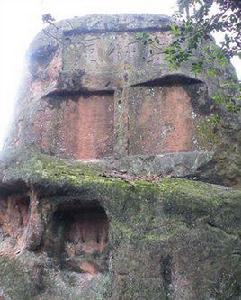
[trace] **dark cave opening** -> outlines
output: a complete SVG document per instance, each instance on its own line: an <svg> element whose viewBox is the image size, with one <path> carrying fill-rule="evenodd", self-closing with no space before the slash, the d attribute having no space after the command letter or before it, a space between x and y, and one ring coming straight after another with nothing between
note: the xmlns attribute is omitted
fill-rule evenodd
<svg viewBox="0 0 241 300"><path fill-rule="evenodd" d="M60 205L53 214L49 227L45 236L44 244L48 254L63 268L67 268L78 272L85 273L85 272L94 274L106 269L107 252L109 224L107 216L104 209L99 203L94 201L86 204L74 202Z"/></svg>

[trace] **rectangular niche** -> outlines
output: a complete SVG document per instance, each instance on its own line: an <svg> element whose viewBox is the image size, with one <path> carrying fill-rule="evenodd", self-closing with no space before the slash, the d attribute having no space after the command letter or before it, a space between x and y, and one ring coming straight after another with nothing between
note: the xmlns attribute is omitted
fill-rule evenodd
<svg viewBox="0 0 241 300"><path fill-rule="evenodd" d="M30 198L25 195L10 195L2 198L0 195L0 235L6 239L10 237L16 241L16 245L11 245L17 247L22 245L23 239L23 234L28 224L30 216ZM13 250L14 252L14 247Z"/></svg>
<svg viewBox="0 0 241 300"><path fill-rule="evenodd" d="M76 100L67 100L65 105L64 112L63 129L61 133L64 144L65 152L72 155L77 159L97 159L110 156L113 154L113 122L114 106L112 93L106 93L106 94L83 96L78 96Z"/></svg>
<svg viewBox="0 0 241 300"><path fill-rule="evenodd" d="M156 155L162 153L170 152L193 151L193 136L194 128L192 114L193 113L191 99L183 87L179 86L169 86L161 87L155 86L153 87L133 87L129 92L128 108L129 120L129 136L128 149L129 155L135 155L139 154L150 155Z"/></svg>
<svg viewBox="0 0 241 300"><path fill-rule="evenodd" d="M75 201L69 201L58 206L56 210L51 213L49 219L46 229L48 233L43 241L43 247L50 257L52 257L56 263L61 265L64 268L80 273L89 273L93 275L107 270L109 262L108 241L109 222L104 209L97 201L90 201L87 203Z"/></svg>

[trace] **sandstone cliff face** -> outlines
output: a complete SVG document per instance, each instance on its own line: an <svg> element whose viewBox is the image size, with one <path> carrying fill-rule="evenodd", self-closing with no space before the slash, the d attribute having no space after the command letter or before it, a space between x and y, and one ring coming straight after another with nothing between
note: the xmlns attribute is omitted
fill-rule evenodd
<svg viewBox="0 0 241 300"><path fill-rule="evenodd" d="M169 70L164 58L163 50L172 38L169 32L171 20L165 16L153 15L115 15L109 16L95 15L63 21L45 29L35 38L27 54L28 64L17 104L14 123L5 146L0 166L0 292L4 299L203 299L239 299L241 295L240 239L241 221L240 161L239 116L232 116L213 104L209 98L222 81L233 74L232 66L227 66L218 83L204 73L194 78L189 65L176 71ZM218 110L223 114L222 123L214 126L210 121L213 112ZM158 44L147 42L146 38L158 42Z"/></svg>

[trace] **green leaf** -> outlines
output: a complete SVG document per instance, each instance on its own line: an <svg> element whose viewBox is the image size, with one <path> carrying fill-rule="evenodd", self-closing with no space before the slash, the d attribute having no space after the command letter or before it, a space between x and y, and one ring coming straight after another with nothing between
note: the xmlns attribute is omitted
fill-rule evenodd
<svg viewBox="0 0 241 300"><path fill-rule="evenodd" d="M174 24L172 25L171 26L171 30L172 34L176 37L180 36L180 31L179 27L175 24Z"/></svg>

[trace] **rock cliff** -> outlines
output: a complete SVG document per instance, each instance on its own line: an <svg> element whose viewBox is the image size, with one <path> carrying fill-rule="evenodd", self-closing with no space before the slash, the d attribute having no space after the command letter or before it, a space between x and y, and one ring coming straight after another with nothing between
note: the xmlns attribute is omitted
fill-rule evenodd
<svg viewBox="0 0 241 300"><path fill-rule="evenodd" d="M236 76L233 67L228 64L222 71L224 76L218 80L209 77L206 69L198 76L193 76L190 64L173 71L168 68L163 51L172 39L170 32L171 19L162 15L93 15L62 21L46 28L36 36L28 51L25 76L20 90L13 124L1 156L0 167L0 296L4 299L168 299L240 299L241 295L241 184L240 115L227 113L223 107L214 104L210 98L225 80ZM217 124L211 121L217 111L221 116L221 122Z"/></svg>

